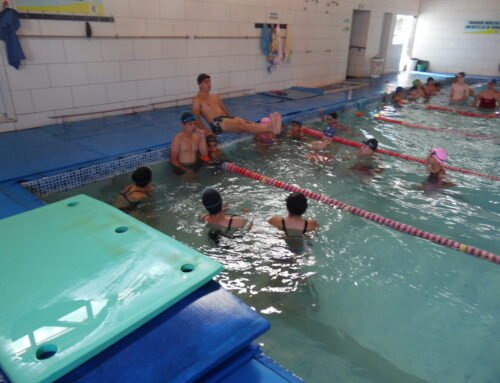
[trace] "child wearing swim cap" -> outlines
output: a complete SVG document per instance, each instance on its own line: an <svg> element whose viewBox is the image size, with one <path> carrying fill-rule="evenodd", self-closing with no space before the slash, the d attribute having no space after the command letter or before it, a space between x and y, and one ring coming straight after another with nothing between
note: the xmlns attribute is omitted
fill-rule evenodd
<svg viewBox="0 0 500 383"><path fill-rule="evenodd" d="M426 181L426 183L443 187L446 186L454 186L454 184L450 182L445 182L446 172L444 168L445 161L447 161L448 157L447 151L443 148L438 147L431 149L426 159L426 167L429 172L429 175Z"/></svg>
<svg viewBox="0 0 500 383"><path fill-rule="evenodd" d="M300 140L304 138L303 126L302 121L298 120L292 120L290 123L290 127L287 135L291 138Z"/></svg>
<svg viewBox="0 0 500 383"><path fill-rule="evenodd" d="M131 177L134 184L127 185L116 199L114 203L115 207L121 210L128 211L138 206L142 202L150 197L153 191L152 178L152 172L150 168L143 166L138 168L132 173Z"/></svg>
<svg viewBox="0 0 500 383"><path fill-rule="evenodd" d="M269 145L273 144L273 141L276 136L273 133L267 132L263 133L257 133L255 136L256 142L261 143ZM269 127L272 125L272 121L270 117L265 117L260 120L260 124L264 126Z"/></svg>

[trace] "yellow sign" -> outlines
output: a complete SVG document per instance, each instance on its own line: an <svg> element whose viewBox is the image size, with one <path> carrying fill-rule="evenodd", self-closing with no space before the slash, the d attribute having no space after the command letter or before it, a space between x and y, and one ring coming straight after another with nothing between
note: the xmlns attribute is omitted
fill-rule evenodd
<svg viewBox="0 0 500 383"><path fill-rule="evenodd" d="M465 25L464 33L473 34L500 34L500 21L467 21Z"/></svg>
<svg viewBox="0 0 500 383"><path fill-rule="evenodd" d="M78 1L74 0L16 0L16 9L21 12L42 12L54 14L54 13L90 15L101 16L104 14L103 9L102 0L87 0L89 1L82 0Z"/></svg>

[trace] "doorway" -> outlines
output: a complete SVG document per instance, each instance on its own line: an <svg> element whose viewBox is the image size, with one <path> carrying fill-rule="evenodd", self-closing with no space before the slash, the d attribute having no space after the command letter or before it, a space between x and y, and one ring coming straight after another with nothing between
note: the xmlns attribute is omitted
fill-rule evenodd
<svg viewBox="0 0 500 383"><path fill-rule="evenodd" d="M370 11L362 10L354 10L353 13L349 49L347 68L347 77L363 77L367 75L366 67L366 49L370 17Z"/></svg>

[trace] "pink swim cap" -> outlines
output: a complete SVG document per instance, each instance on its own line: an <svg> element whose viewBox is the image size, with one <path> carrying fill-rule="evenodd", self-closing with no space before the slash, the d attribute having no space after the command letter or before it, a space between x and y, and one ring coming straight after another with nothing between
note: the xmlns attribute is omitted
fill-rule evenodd
<svg viewBox="0 0 500 383"><path fill-rule="evenodd" d="M265 117L260 120L260 122L261 124L267 126L271 125L271 119L267 117Z"/></svg>
<svg viewBox="0 0 500 383"><path fill-rule="evenodd" d="M446 161L448 157L447 152L444 148L433 148L431 151L431 155L441 164L442 164Z"/></svg>

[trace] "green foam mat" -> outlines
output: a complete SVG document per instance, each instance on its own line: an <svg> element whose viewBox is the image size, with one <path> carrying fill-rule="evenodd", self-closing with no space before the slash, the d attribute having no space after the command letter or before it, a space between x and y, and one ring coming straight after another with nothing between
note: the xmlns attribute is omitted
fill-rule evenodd
<svg viewBox="0 0 500 383"><path fill-rule="evenodd" d="M83 195L73 197L0 221L0 366L12 382L52 381L63 375L132 331L201 286L222 270L222 265L108 205Z"/></svg>

